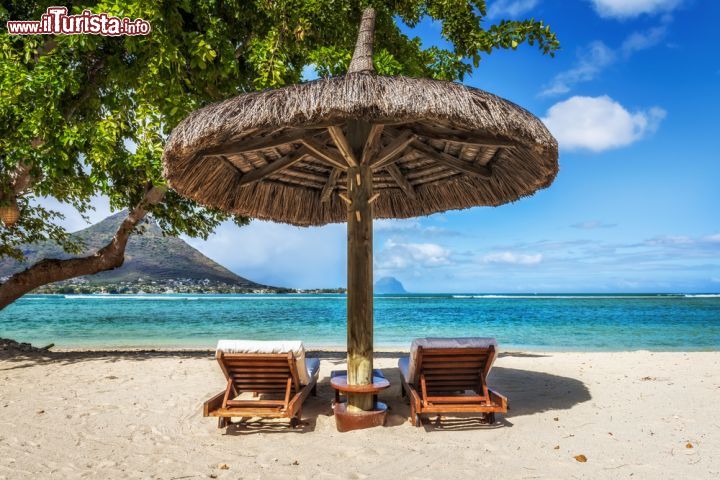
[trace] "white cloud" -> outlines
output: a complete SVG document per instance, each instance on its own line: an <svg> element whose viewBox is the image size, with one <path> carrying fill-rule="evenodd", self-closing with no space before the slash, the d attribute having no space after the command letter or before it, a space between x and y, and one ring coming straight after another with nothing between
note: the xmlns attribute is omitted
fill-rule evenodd
<svg viewBox="0 0 720 480"><path fill-rule="evenodd" d="M379 219L373 222L373 228L375 232L386 232L393 233L417 231L422 227L418 219Z"/></svg>
<svg viewBox="0 0 720 480"><path fill-rule="evenodd" d="M695 240L690 237L686 235L664 235L645 240L644 245L653 246L678 246L691 245L695 243Z"/></svg>
<svg viewBox="0 0 720 480"><path fill-rule="evenodd" d="M629 58L633 53L653 47L659 44L665 37L667 33L667 25L665 24L650 29L644 32L635 32L628 36L623 42L620 48L621 53L625 58Z"/></svg>
<svg viewBox="0 0 720 480"><path fill-rule="evenodd" d="M380 270L399 270L416 267L424 268L451 265L451 251L438 244L430 243L406 243L398 242L392 239L388 239L377 256L376 268Z"/></svg>
<svg viewBox="0 0 720 480"><path fill-rule="evenodd" d="M627 36L618 48L612 49L601 41L594 41L577 51L577 60L575 66L565 71L558 73L549 84L539 93L544 96L560 95L568 92L577 84L593 80L599 76L605 69L621 60L627 60L637 52L651 48L661 43L667 35L669 25L672 21L671 15L664 15L660 24L645 31L635 32Z"/></svg>
<svg viewBox="0 0 720 480"><path fill-rule="evenodd" d="M488 254L482 257L482 261L486 263L521 265L535 265L540 263L543 257L542 254L521 254L508 251L496 252Z"/></svg>
<svg viewBox="0 0 720 480"><path fill-rule="evenodd" d="M709 242L714 243L720 243L720 233L715 233L717 234L710 235L705 237L704 239Z"/></svg>
<svg viewBox="0 0 720 480"><path fill-rule="evenodd" d="M601 17L623 19L632 18L644 14L651 14L666 13L671 11L680 6L684 0L592 0L596 11Z"/></svg>
<svg viewBox="0 0 720 480"><path fill-rule="evenodd" d="M608 47L601 41L595 41L578 51L578 61L575 67L563 72L557 74L548 87L541 92L542 95L557 95L567 93L575 84L592 80L604 69L616 61L616 55L613 50Z"/></svg>
<svg viewBox="0 0 720 480"><path fill-rule="evenodd" d="M600 229L612 228L617 226L617 224L613 224L601 222L601 221L594 220L592 221L587 221L578 223L571 225L571 227L579 229L587 230Z"/></svg>
<svg viewBox="0 0 720 480"><path fill-rule="evenodd" d="M629 112L619 103L606 95L598 97L575 96L557 103L550 108L543 120L558 140L561 148L572 150L582 149L597 152L629 145L655 131L667 113L659 107L653 107L646 111Z"/></svg>
<svg viewBox="0 0 720 480"><path fill-rule="evenodd" d="M461 232L451 230L441 227L424 225L417 219L379 219L374 221L373 229L376 233L390 235L411 235L415 236L420 235L424 237L451 236L460 236Z"/></svg>
<svg viewBox="0 0 720 480"><path fill-rule="evenodd" d="M536 7L540 0L494 0L490 5L487 12L487 16L492 19L502 17L506 17L515 18L526 13Z"/></svg>

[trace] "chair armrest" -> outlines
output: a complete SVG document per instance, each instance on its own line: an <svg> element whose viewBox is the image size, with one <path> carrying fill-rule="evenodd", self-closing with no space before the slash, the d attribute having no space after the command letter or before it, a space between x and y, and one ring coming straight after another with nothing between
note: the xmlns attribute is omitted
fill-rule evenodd
<svg viewBox="0 0 720 480"><path fill-rule="evenodd" d="M501 406L504 412L506 412L508 407L507 404L507 398L504 396L491 389L488 389L490 395L490 399L492 403L496 405Z"/></svg>
<svg viewBox="0 0 720 480"><path fill-rule="evenodd" d="M415 389L411 384L408 384L408 393L410 397L412 402L418 407L420 407L424 404L420 397L418 393Z"/></svg>
<svg viewBox="0 0 720 480"><path fill-rule="evenodd" d="M226 392L227 391L223 390L209 399L203 403L203 416L206 417L211 416L211 413L218 409L222 407L223 400Z"/></svg>

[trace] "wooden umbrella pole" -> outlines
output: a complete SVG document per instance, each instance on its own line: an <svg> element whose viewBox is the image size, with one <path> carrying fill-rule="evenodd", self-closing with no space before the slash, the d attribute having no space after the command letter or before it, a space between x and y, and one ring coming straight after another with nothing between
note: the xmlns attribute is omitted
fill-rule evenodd
<svg viewBox="0 0 720 480"><path fill-rule="evenodd" d="M372 383L373 357L373 220L371 198L373 194L372 170L368 164L353 165L351 161L347 174L349 204L347 215L347 225L348 245L347 258L348 282L347 317L348 385L366 385ZM363 11L355 49L348 73L373 72L372 58L376 11L370 7ZM363 149L370 131L370 124L364 120L348 121L346 135L348 143L356 159L362 158ZM348 411L367 411L373 408L373 395L366 393L348 393Z"/></svg>
<svg viewBox="0 0 720 480"><path fill-rule="evenodd" d="M373 181L371 167L367 164L361 164L348 169L348 195L350 202L347 213L347 268L348 272L347 291L347 315L348 385L366 385L372 383L373 356L373 215L371 199L373 195ZM370 125L363 121L350 121L347 126L347 139L357 158L362 157L362 150L370 130ZM364 393L349 393L348 398L348 411L369 410L373 409L373 395Z"/></svg>

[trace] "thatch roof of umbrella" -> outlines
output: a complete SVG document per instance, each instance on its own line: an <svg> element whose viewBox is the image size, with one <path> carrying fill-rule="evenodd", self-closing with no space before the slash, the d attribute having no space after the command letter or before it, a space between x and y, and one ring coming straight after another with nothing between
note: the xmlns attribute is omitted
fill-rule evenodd
<svg viewBox="0 0 720 480"><path fill-rule="evenodd" d="M347 162L342 126L358 117L374 125L371 137L380 154L371 160L375 192L380 194L374 204L374 218L404 218L476 206L495 206L517 200L551 184L558 171L556 141L539 119L516 104L479 89L451 82L417 78L377 76L368 68L358 67L357 54L349 74L261 92L243 95L201 109L191 114L174 129L163 154L166 177L173 188L197 202L237 214L304 226L346 221Z"/></svg>

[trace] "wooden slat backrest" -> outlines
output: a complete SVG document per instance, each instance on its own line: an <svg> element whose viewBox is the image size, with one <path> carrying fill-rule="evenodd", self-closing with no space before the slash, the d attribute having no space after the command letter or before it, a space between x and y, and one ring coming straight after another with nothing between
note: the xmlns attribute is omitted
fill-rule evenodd
<svg viewBox="0 0 720 480"><path fill-rule="evenodd" d="M300 391L300 385L295 358L292 352L277 354L254 354L226 353L219 351L216 355L219 364L227 380L232 382L235 397L243 392L272 393L284 394L286 398L292 393Z"/></svg>
<svg viewBox="0 0 720 480"><path fill-rule="evenodd" d="M491 362L495 355L495 349L493 345L485 348L418 348L415 359L418 366L418 377L424 400L441 393L475 391L478 397L487 398L489 394L487 389L486 378L491 366Z"/></svg>

